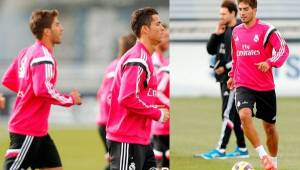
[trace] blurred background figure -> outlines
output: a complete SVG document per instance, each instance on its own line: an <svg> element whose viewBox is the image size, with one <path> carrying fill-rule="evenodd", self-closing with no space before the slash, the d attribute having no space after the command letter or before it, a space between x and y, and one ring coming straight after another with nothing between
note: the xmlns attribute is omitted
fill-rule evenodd
<svg viewBox="0 0 300 170"><path fill-rule="evenodd" d="M167 24L163 23L164 28L161 43L157 45L155 51L152 56L152 59L156 74L157 74L158 85L157 90L157 94L162 103L167 107L170 108L170 72L168 52L169 48L169 29ZM152 139L153 149L158 169L165 167L169 168L170 160L170 120L162 124L162 123L153 120L152 127Z"/></svg>
<svg viewBox="0 0 300 170"><path fill-rule="evenodd" d="M0 93L0 109L4 109L5 108L6 100L4 96L2 96L4 95Z"/></svg>
<svg viewBox="0 0 300 170"><path fill-rule="evenodd" d="M201 157L205 159L236 158L245 158L249 157L248 152L246 145L243 131L241 127L241 122L235 106L235 102L234 98L235 94L235 91L231 91L227 87L227 81L229 78L228 74L231 69L232 64L231 47L232 30L242 22L236 18L238 11L236 3L231 0L226 0L222 2L219 14L220 15L220 19L216 27L216 31L211 35L207 43L207 52L211 55L215 55L215 62L213 66L211 66L214 71L216 81L220 83L220 89L222 102L221 107L221 113L222 123L220 136L217 147L208 152L201 154L197 154L193 156L197 157ZM227 146L229 142L232 130L234 131L237 140L236 141L237 147L233 152L229 153L226 152Z"/></svg>
<svg viewBox="0 0 300 170"><path fill-rule="evenodd" d="M107 67L105 70L104 77L101 84L100 88L98 90L97 94L97 98L99 106L99 113L97 117L98 132L106 150L105 157L105 159L109 161L109 156L107 147L106 142L106 125L111 105L110 106L111 99L112 85L115 75L115 71L117 64L119 60L127 51L128 50L135 45L136 39L135 35L131 33L132 34L127 34L122 36L119 40L119 52L117 58L112 61ZM109 165L107 165L105 169L109 170Z"/></svg>

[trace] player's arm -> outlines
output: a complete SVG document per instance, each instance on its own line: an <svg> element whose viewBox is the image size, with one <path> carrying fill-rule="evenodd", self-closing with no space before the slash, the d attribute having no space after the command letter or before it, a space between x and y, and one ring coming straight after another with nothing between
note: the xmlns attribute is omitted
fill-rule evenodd
<svg viewBox="0 0 300 170"><path fill-rule="evenodd" d="M79 96L78 92L74 91L69 95L62 94L56 90L55 85L51 83L54 78L55 71L53 65L54 67L54 61L49 57L41 57L42 59L37 58L33 60L30 64L31 71L32 77L33 90L36 96L47 98L52 104L64 106L70 106L76 104L76 100Z"/></svg>
<svg viewBox="0 0 300 170"><path fill-rule="evenodd" d="M234 87L234 77L236 66L236 59L237 61L236 52L236 47L233 35L232 37L231 44L232 61L231 65L231 69L228 74L230 78L229 79L227 82L227 86L231 91Z"/></svg>
<svg viewBox="0 0 300 170"><path fill-rule="evenodd" d="M9 67L4 74L2 78L2 84L6 87L12 91L16 93L18 92L19 85L18 72L18 65L17 58L15 58L11 65Z"/></svg>
<svg viewBox="0 0 300 170"><path fill-rule="evenodd" d="M164 118L168 113L163 109L159 109L153 105L148 104L147 102L141 99L140 95L141 95L140 91L143 89L147 82L147 74L149 74L147 71L148 66L147 65L144 61L140 59L140 61L128 62L123 66L122 70L121 85L118 100L120 104L134 114L138 114L143 115L155 120L163 122L165 121Z"/></svg>
<svg viewBox="0 0 300 170"><path fill-rule="evenodd" d="M287 44L284 39L283 39L278 31L274 31L270 36L269 42L272 46L275 51L275 52L271 58L267 60L267 62L270 66L275 67L281 67L286 60L289 54L289 49L287 45Z"/></svg>
<svg viewBox="0 0 300 170"><path fill-rule="evenodd" d="M207 51L210 55L214 55L218 53L218 48L221 42L222 36L223 35L218 35L215 33L211 34L211 35L208 41L206 46L207 50Z"/></svg>
<svg viewBox="0 0 300 170"><path fill-rule="evenodd" d="M0 109L4 109L6 104L6 100L4 96L0 93Z"/></svg>
<svg viewBox="0 0 300 170"><path fill-rule="evenodd" d="M160 74L162 75L159 79L158 84L157 91L159 102L164 105L168 108L170 107L170 100L167 94L170 88L170 78L169 71L168 67L163 67ZM167 69L164 69L165 68Z"/></svg>

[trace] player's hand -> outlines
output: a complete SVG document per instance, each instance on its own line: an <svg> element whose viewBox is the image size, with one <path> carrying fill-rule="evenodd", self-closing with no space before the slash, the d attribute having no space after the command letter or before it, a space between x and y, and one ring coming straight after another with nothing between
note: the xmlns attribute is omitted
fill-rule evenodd
<svg viewBox="0 0 300 170"><path fill-rule="evenodd" d="M159 109L162 111L164 115L163 114L163 119L161 123L165 123L168 119L169 121L170 116L170 113L168 109L162 108L163 109Z"/></svg>
<svg viewBox="0 0 300 170"><path fill-rule="evenodd" d="M226 25L221 21L220 20L216 28L216 32L214 32L218 35L223 34L224 33L226 29Z"/></svg>
<svg viewBox="0 0 300 170"><path fill-rule="evenodd" d="M255 63L256 67L257 65L258 70L263 71L261 72L266 72L270 69L270 65L266 62L261 62L259 63Z"/></svg>
<svg viewBox="0 0 300 170"><path fill-rule="evenodd" d="M235 89L234 88L234 79L233 78L229 78L229 80L227 82L227 87L231 90Z"/></svg>
<svg viewBox="0 0 300 170"><path fill-rule="evenodd" d="M0 95L0 109L4 109L6 104L6 100L4 96L1 94Z"/></svg>
<svg viewBox="0 0 300 170"><path fill-rule="evenodd" d="M224 73L225 72L225 68L222 66L218 67L218 68L214 70L217 75L220 75Z"/></svg>
<svg viewBox="0 0 300 170"><path fill-rule="evenodd" d="M74 99L74 104L79 105L81 105L81 101L80 92L79 94L78 90L72 90L70 94Z"/></svg>

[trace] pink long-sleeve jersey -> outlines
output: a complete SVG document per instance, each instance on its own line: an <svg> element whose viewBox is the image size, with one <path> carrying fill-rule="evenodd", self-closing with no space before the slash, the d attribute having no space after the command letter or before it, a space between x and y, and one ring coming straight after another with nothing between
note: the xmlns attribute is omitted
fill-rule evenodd
<svg viewBox="0 0 300 170"><path fill-rule="evenodd" d="M284 63L287 58L289 54L289 50L287 45L285 41L281 36L279 32L271 25L264 23L257 19L255 25L249 28L246 28L243 23L234 28L232 36L232 69L228 75L233 78L235 82L235 87L243 86L255 90L260 91L264 91L273 90L275 87L273 78L272 67L279 67ZM263 72L258 69L256 64L265 61L271 66L271 67L267 72Z"/></svg>
<svg viewBox="0 0 300 170"><path fill-rule="evenodd" d="M100 88L98 89L97 96L98 103L99 109L99 113L96 121L98 125L106 125L109 113L111 102L111 91L113 82L115 75L115 71L119 58L113 60L107 67L104 74L104 75Z"/></svg>
<svg viewBox="0 0 300 170"><path fill-rule="evenodd" d="M106 131L107 129L107 139L114 141L128 143L147 145L150 143L150 133L152 120L159 120L163 114L156 106L156 104L160 104L157 95L157 80L153 70L153 66L150 54L141 42L137 41L134 47L133 47L122 56L116 68L116 76L114 80L112 90L111 105Z"/></svg>
<svg viewBox="0 0 300 170"><path fill-rule="evenodd" d="M158 97L162 103L164 103L169 109L170 105L170 71L168 63L167 65L163 66L159 69L157 73L158 85L157 91L158 95ZM155 135L169 135L170 131L170 120L166 121L168 122L162 123L161 123L157 121L153 121L152 124L152 134Z"/></svg>
<svg viewBox="0 0 300 170"><path fill-rule="evenodd" d="M70 106L74 104L74 100L71 96L62 94L56 90L55 86L57 78L56 61L51 50L47 49L39 40L31 46L22 50L12 63L2 78L2 84L16 93L17 93L15 104L13 108L13 112L10 118L8 125L9 132L20 134L36 136L45 136L48 132L48 120L51 104L66 106Z"/></svg>

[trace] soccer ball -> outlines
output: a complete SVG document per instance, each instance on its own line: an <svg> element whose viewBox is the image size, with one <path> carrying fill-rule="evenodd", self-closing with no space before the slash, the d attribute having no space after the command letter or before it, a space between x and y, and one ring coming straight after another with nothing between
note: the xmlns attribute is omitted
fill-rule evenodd
<svg viewBox="0 0 300 170"><path fill-rule="evenodd" d="M233 167L232 166L232 170L254 170L253 166L248 162L244 161L240 161L236 163L235 163Z"/></svg>

